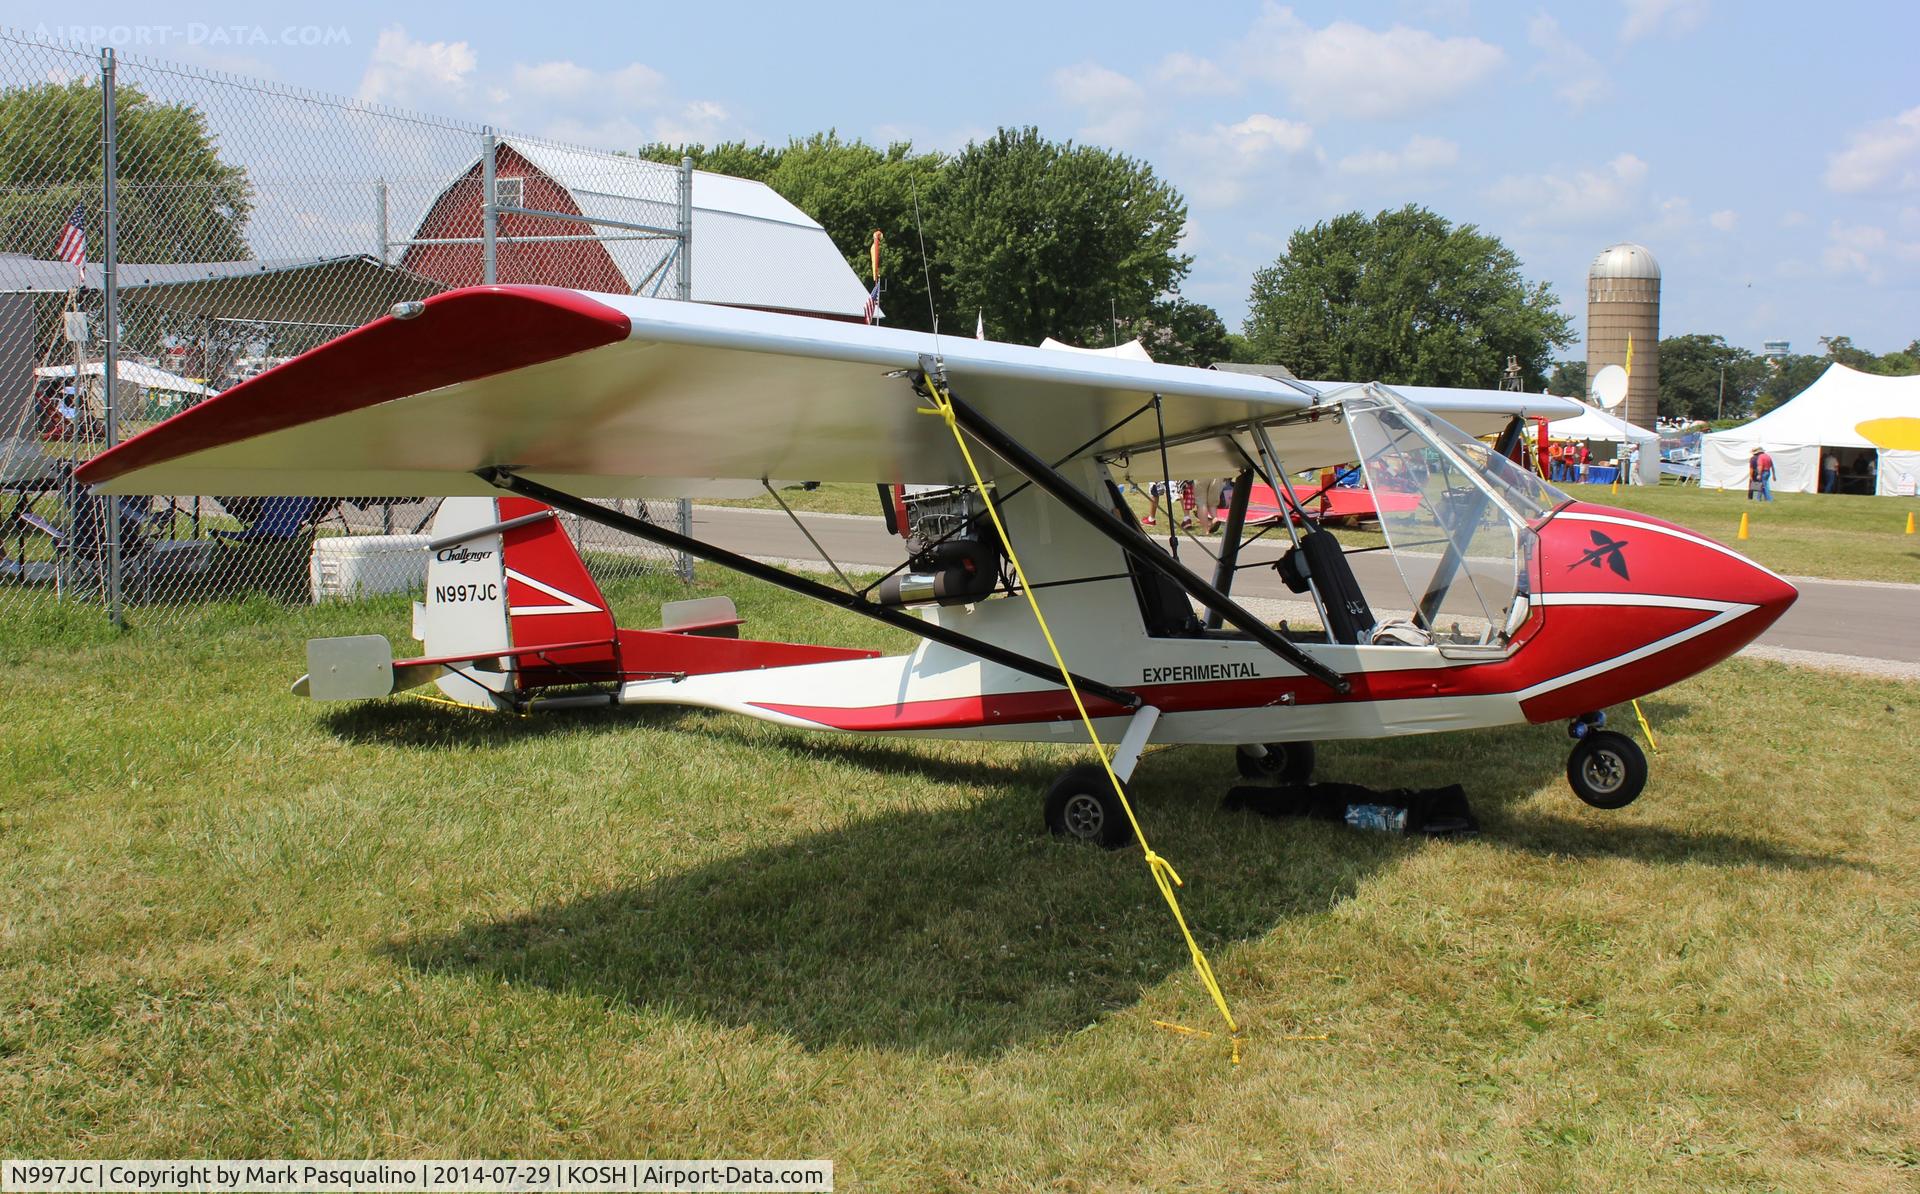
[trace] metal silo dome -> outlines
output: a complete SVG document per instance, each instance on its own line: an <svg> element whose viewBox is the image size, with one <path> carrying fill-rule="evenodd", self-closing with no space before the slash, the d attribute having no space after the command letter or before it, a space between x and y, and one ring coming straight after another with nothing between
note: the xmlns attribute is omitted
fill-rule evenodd
<svg viewBox="0 0 1920 1194"><path fill-rule="evenodd" d="M1660 280L1661 272L1657 262L1646 247L1636 243L1622 242L1606 249L1596 256L1589 270L1589 279L1622 278Z"/></svg>

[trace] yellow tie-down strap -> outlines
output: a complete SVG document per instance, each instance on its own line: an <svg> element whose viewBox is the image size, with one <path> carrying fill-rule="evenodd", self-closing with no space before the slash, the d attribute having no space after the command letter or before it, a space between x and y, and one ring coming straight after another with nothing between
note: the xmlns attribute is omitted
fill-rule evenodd
<svg viewBox="0 0 1920 1194"><path fill-rule="evenodd" d="M935 407L921 408L921 413L942 417L953 435L976 488L984 504L1063 681L1142 851L1155 883L1169 907L1183 937L1194 968L1222 1018L1232 1039L1232 1062L1237 1065L1240 1059L1239 1029L1211 965L1185 919L1174 890L1183 883L1169 861L1152 849L1119 778L1111 766L1112 751L1102 742L1036 598L988 488L956 420L951 401L941 384L928 375L925 383ZM1155 1025L1188 1035L1212 1036L1202 1031L1154 1021Z"/></svg>

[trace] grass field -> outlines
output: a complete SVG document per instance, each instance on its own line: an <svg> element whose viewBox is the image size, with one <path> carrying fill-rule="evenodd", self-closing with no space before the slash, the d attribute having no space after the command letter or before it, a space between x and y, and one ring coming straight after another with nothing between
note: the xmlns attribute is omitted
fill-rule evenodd
<svg viewBox="0 0 1920 1194"><path fill-rule="evenodd" d="M1154 842L1187 879L1184 903L1246 1028L1243 1065L1229 1066L1224 1042L1169 1035L1153 1019L1211 1028L1212 1014L1138 856L1050 842L1039 829L1039 794L1073 749L815 737L728 716L665 711L514 718L409 701L325 708L286 696L307 635L380 630L405 640L402 602L318 609L208 608L179 630L111 635L91 612L38 611L0 638L0 1151L12 1156L825 1156L837 1161L841 1189L1246 1189L1289 1181L1314 1189L1913 1189L1920 1169L1920 733L1920 687L1735 662L1647 701L1662 747L1647 797L1617 814L1588 811L1566 791L1560 726L1324 748L1322 774L1384 784L1465 783L1486 826L1477 841L1418 842L1219 812L1233 767L1224 748L1150 754L1135 785ZM830 642L875 642L870 624L734 582L750 631ZM622 621L646 625L665 583L621 590Z"/></svg>

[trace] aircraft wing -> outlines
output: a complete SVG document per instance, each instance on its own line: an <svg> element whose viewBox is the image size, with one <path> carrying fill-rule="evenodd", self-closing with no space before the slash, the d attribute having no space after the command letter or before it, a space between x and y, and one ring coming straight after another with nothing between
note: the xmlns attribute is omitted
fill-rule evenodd
<svg viewBox="0 0 1920 1194"><path fill-rule="evenodd" d="M1313 398L1269 379L716 306L528 286L460 289L430 298L412 319L382 318L256 377L120 444L81 466L79 479L109 493L485 495L495 492L473 472L496 464L581 497L708 496L757 488L759 478L951 484L967 480L950 434L902 374L938 352L954 392L1037 454L1055 460L1093 439L1106 450L1156 442L1159 431L1152 411L1101 437L1158 393L1167 436L1176 437L1305 409Z"/></svg>
<svg viewBox="0 0 1920 1194"><path fill-rule="evenodd" d="M1573 416L1588 408L1575 400L1543 394L1479 389L1394 385L1386 388L1475 437L1498 434L1513 417L1558 419ZM1343 464L1354 460L1357 451L1343 420L1330 417L1346 397L1360 394L1363 387L1353 382L1285 380L1277 383L1328 413L1310 420L1291 420L1270 428L1270 439L1288 471L1297 472ZM1170 445L1164 467L1154 446L1128 460L1128 471L1136 482L1160 479L1163 469L1178 479L1232 475L1244 467L1244 454L1257 455L1257 447L1249 435L1235 434L1238 448L1223 434Z"/></svg>

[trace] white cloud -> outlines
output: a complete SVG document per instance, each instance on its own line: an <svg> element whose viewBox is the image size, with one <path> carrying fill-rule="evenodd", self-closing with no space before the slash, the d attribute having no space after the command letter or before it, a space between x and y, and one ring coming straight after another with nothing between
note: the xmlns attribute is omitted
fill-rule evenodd
<svg viewBox="0 0 1920 1194"><path fill-rule="evenodd" d="M1647 163L1631 153L1621 153L1599 170L1504 176L1487 191L1490 198L1520 209L1525 223L1573 225L1619 221L1642 204L1648 169Z"/></svg>
<svg viewBox="0 0 1920 1194"><path fill-rule="evenodd" d="M1314 129L1308 124L1257 112L1232 125L1214 125L1209 131L1183 139L1182 150L1200 165L1191 184L1183 187L1199 204L1211 206L1228 206L1246 199L1257 176L1282 166L1309 163L1316 167L1324 155L1315 144Z"/></svg>
<svg viewBox="0 0 1920 1194"><path fill-rule="evenodd" d="M1086 62L1054 71L1053 82L1056 92L1068 102L1081 107L1096 108L1117 104L1138 104L1144 100L1144 93L1140 86L1128 76L1091 62Z"/></svg>
<svg viewBox="0 0 1920 1194"><path fill-rule="evenodd" d="M734 123L730 112L719 103L708 100L686 102L677 111L659 116L653 123L653 139L665 143L685 143L690 142L711 143L727 139L733 135Z"/></svg>
<svg viewBox="0 0 1920 1194"><path fill-rule="evenodd" d="M1898 240L1877 225L1851 224L1836 219L1830 227L1828 243L1822 255L1822 263L1831 274L1858 274L1869 283L1877 284L1887 277L1886 266L1890 264L1909 266L1920 264L1920 242Z"/></svg>
<svg viewBox="0 0 1920 1194"><path fill-rule="evenodd" d="M1708 218L1709 225L1717 231L1726 232L1731 232L1736 229L1739 218L1739 213L1730 209L1715 210Z"/></svg>
<svg viewBox="0 0 1920 1194"><path fill-rule="evenodd" d="M1412 174L1425 174L1449 168L1459 161L1459 147L1457 143L1443 138L1415 135L1398 151L1377 150L1358 153L1342 157L1335 166L1342 173L1389 177Z"/></svg>
<svg viewBox="0 0 1920 1194"><path fill-rule="evenodd" d="M404 27L396 25L380 32L357 91L362 99L422 108L493 123L507 129L602 148L630 149L644 141L712 141L746 136L724 107L714 102L674 100L666 77L639 61L613 70L597 70L566 60L511 64L503 70L484 70L468 42L421 42L410 37Z"/></svg>
<svg viewBox="0 0 1920 1194"><path fill-rule="evenodd" d="M1895 190L1920 189L1920 107L1913 107L1890 120L1880 122L1850 135L1848 147L1830 158L1825 180L1830 189L1844 194L1886 189Z"/></svg>
<svg viewBox="0 0 1920 1194"><path fill-rule="evenodd" d="M1660 201L1655 205L1655 229L1664 233L1673 233L1689 227L1693 224L1694 218L1690 199L1679 196L1673 196Z"/></svg>
<svg viewBox="0 0 1920 1194"><path fill-rule="evenodd" d="M1100 144L1126 146L1135 141L1147 124L1146 92L1138 83L1128 76L1091 62L1086 62L1054 71L1052 80L1055 91L1065 102L1086 111L1090 122L1077 132L1081 140Z"/></svg>
<svg viewBox="0 0 1920 1194"><path fill-rule="evenodd" d="M1212 60L1180 51L1167 55L1155 69L1155 80L1177 93L1189 95L1222 95L1236 93L1240 88L1239 82Z"/></svg>
<svg viewBox="0 0 1920 1194"><path fill-rule="evenodd" d="M659 72L641 63L633 63L616 71L600 72L566 61L553 61L535 64L515 64L510 73L511 93L522 97L571 103L588 103L597 107L611 100L630 106L647 105L659 102L666 92L666 80Z"/></svg>
<svg viewBox="0 0 1920 1194"><path fill-rule="evenodd" d="M1577 112L1611 92L1611 80L1597 60L1565 32L1553 16L1541 11L1528 23L1528 43L1540 53L1540 60L1529 77L1550 79L1555 85L1555 94Z"/></svg>
<svg viewBox="0 0 1920 1194"><path fill-rule="evenodd" d="M1710 6L1708 0L1625 0L1626 15L1620 34L1622 41L1631 42L1659 34L1680 35L1690 32L1704 21Z"/></svg>
<svg viewBox="0 0 1920 1194"><path fill-rule="evenodd" d="M1302 111L1314 118L1389 119L1420 112L1471 89L1505 62L1502 49L1475 37L1447 37L1397 24L1383 31L1339 20L1321 29L1311 28L1290 9L1269 4L1245 40L1243 57L1247 70L1283 88Z"/></svg>
<svg viewBox="0 0 1920 1194"><path fill-rule="evenodd" d="M465 101L468 97L478 62L473 48L466 42L423 42L412 39L402 25L381 30L357 91L358 98L373 102L406 105Z"/></svg>

